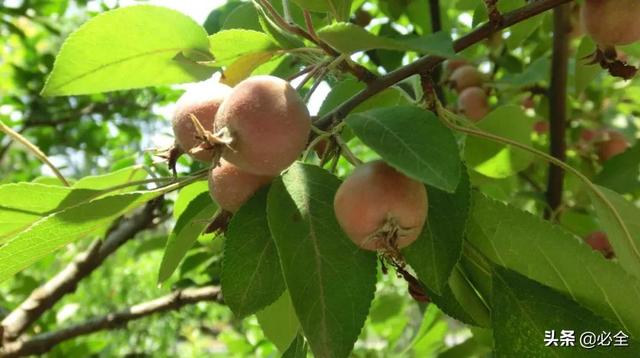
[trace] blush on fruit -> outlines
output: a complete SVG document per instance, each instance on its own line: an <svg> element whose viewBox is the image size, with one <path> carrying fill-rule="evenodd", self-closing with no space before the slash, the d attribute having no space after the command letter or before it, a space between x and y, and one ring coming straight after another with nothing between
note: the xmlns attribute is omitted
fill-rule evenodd
<svg viewBox="0 0 640 358"><path fill-rule="evenodd" d="M427 192L423 184L404 175L382 161L373 161L357 167L354 171L342 184L337 191L334 201L335 214L340 225L350 239L361 248L368 250L380 250L393 253L415 241L422 230L427 217L428 205Z"/></svg>
<svg viewBox="0 0 640 358"><path fill-rule="evenodd" d="M197 139L197 132L192 119L193 115L205 130L212 131L215 117L223 100L231 93L231 88L223 84L217 83L202 83L191 88L182 95L177 102L176 106L172 119L172 126L177 146L184 152L188 154L197 160L210 163L214 157L215 153L211 150L207 150L191 153L192 149L200 144L201 140Z"/></svg>
<svg viewBox="0 0 640 358"><path fill-rule="evenodd" d="M270 183L273 178L269 176L256 175L246 172L223 159L217 167L212 168L209 174L209 192L214 201L223 209L233 213L235 212L261 188Z"/></svg>
<svg viewBox="0 0 640 358"><path fill-rule="evenodd" d="M232 140L222 153L223 158L244 170L255 174L275 176L288 167L295 161L306 147L311 127L311 119L306 106L295 90L290 86L288 82L274 76L256 76L245 80L237 85L222 104L214 122L215 132L227 131Z"/></svg>

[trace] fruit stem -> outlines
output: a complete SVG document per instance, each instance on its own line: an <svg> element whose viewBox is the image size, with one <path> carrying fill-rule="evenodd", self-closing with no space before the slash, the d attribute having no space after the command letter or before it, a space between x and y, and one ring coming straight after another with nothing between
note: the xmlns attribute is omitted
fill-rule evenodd
<svg viewBox="0 0 640 358"><path fill-rule="evenodd" d="M342 138L340 134L335 134L334 138L341 150L341 153L352 165L357 166L361 165L363 162L350 150L348 146Z"/></svg>
<svg viewBox="0 0 640 358"><path fill-rule="evenodd" d="M62 174L57 168L49 159L38 147L23 136L6 125L0 119L0 130L9 136L9 137L23 145L39 159L50 168L56 177L67 187L71 186Z"/></svg>

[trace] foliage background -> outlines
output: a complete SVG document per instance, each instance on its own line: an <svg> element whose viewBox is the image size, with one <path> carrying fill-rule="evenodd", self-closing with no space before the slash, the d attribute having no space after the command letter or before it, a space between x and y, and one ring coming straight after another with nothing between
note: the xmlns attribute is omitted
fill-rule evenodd
<svg viewBox="0 0 640 358"><path fill-rule="evenodd" d="M107 173L136 164L152 167L157 175L168 176L167 170L153 164L154 158L146 149L167 144L170 128L167 113L181 92L181 86L115 92L107 94L65 97L43 97L39 95L63 39L83 22L101 12L120 5L109 1L66 1L27 0L15 3L0 2L0 119L24 135L50 156L67 177L74 178ZM199 304L179 311L134 322L125 329L95 334L60 345L49 355L62 357L91 355L110 356L134 355L167 356L275 356L277 348L264 335L255 316L241 320L234 318L228 308L213 304ZM220 245L208 238L201 238L180 268L180 272L159 288L156 283L158 266L173 219L168 213L166 220L123 248L79 287L76 293L65 298L34 327L34 332L43 332L63 322L76 321L160 296L175 287L219 282ZM580 136L583 129L616 128L636 147L640 122L637 111L640 92L635 81L622 82L579 60L594 48L588 39L578 36L572 39L569 81L569 163L603 183L638 200L639 182L617 175L620 168L637 165L637 157L628 157L602 166L593 156L593 148L581 141ZM400 355L427 356L460 343L472 335L470 329L445 316L432 304L426 311L409 298L404 282L380 274L376 297L367 322L354 351L355 356L367 357ZM466 58L474 60L483 71L491 74L490 82L496 89L491 98L492 106L518 105L533 93L549 85L552 18L547 13L506 32L503 39L493 39L463 52ZM545 163L528 159L524 170L502 178L490 169L484 174L472 173L471 182L486 194L536 214L544 210ZM376 19L368 27L371 32L391 37L406 33L428 34L431 26L425 0L387 1L366 1L365 9ZM29 293L87 247L90 240L82 240L39 262L10 280L0 284L0 316L24 300ZM56 182L42 165L19 146L0 135L0 183L24 181ZM564 228L580 237L601 227L589 206L587 194L573 177L568 177L566 195L567 206L559 219ZM442 11L444 27L456 37L467 32L486 17L481 2L469 0L448 1ZM531 132L534 121L546 121L550 105L544 96L535 95L535 107L527 111L527 117L509 127L510 131L526 130L535 148L548 150L548 135ZM417 57L416 53L372 50L357 58L359 62L374 71L385 73ZM228 1L203 24L211 32L223 27L235 7L241 1ZM480 354L490 349L483 329L473 329L473 338L457 350L467 349ZM312 99L310 107L318 110L327 91L339 83L339 79L328 78ZM355 153L362 159L374 158L375 154L355 140L351 144ZM183 157L179 167L183 174L203 167ZM165 203L164 211L171 214L176 195L171 195ZM338 173L345 174L351 167L341 160ZM624 50L632 55L640 53L640 48L632 46ZM455 103L455 95L446 90L447 103ZM520 2L505 2L508 10ZM456 356L456 350L442 355Z"/></svg>

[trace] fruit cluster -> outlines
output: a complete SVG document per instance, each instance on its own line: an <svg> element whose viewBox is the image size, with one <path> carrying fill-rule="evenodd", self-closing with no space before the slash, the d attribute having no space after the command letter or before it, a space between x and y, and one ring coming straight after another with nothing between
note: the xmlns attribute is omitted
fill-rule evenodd
<svg viewBox="0 0 640 358"><path fill-rule="evenodd" d="M270 76L256 76L243 81L233 88L220 84L190 90L184 93L177 103L172 122L177 148L197 160L213 164L209 176L209 191L214 201L226 212L234 213L257 191L268 184L299 157L307 145L311 127L311 118L303 101L289 83L279 78ZM425 223L427 215L427 193L424 185L402 174L381 161L373 161L359 166L344 182L336 193L334 207L338 222L351 240L362 249L380 251L401 263L399 250L416 240Z"/></svg>
<svg viewBox="0 0 640 358"><path fill-rule="evenodd" d="M178 101L172 122L176 140L176 146L197 160L213 163L209 178L210 193L221 208L233 213L261 187L269 183L271 179L294 162L305 148L311 127L311 119L305 104L288 82L274 76L256 76L243 81L232 89L222 84L211 85L204 93L199 88L185 93Z"/></svg>
<svg viewBox="0 0 640 358"><path fill-rule="evenodd" d="M458 110L468 118L475 122L479 121L487 115L490 109L486 92L482 87L485 79L483 74L465 60L457 59L447 61L446 67L447 71L450 75L448 81L452 88L458 92Z"/></svg>

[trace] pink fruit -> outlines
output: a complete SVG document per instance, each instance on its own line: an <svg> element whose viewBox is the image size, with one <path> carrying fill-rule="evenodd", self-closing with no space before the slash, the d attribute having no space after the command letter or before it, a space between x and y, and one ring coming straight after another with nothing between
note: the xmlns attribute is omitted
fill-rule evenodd
<svg viewBox="0 0 640 358"><path fill-rule="evenodd" d="M423 184L408 177L392 168L382 161L374 161L359 166L342 184L337 191L334 201L335 214L340 225L350 239L361 248L368 250L378 250L393 251L407 246L417 239L424 225L427 217L428 205L427 192Z"/></svg>
<svg viewBox="0 0 640 358"><path fill-rule="evenodd" d="M223 129L233 138L229 148L225 148L222 154L223 158L246 171L256 174L275 176L288 167L295 161L306 147L311 126L311 118L305 105L295 90L284 80L271 76L255 76L243 81L236 86L221 106L214 125L216 134Z"/></svg>
<svg viewBox="0 0 640 358"><path fill-rule="evenodd" d="M177 146L195 159L205 162L211 162L214 155L214 151L200 151L196 153L189 153L190 150L202 142L196 138L197 133L191 118L191 114L195 116L204 129L209 131L213 130L213 124L215 116L221 104L231 91L231 88L223 84L217 83L210 84L204 83L195 86L184 93L176 103L176 107L172 119L172 124Z"/></svg>
<svg viewBox="0 0 640 358"><path fill-rule="evenodd" d="M235 212L262 187L270 183L273 178L269 176L264 176L252 174L245 171L224 160L220 160L220 165L212 169L209 174L209 191L212 198L221 208L230 212Z"/></svg>
<svg viewBox="0 0 640 358"><path fill-rule="evenodd" d="M476 122L485 117L489 112L489 106L486 94L480 87L470 87L463 90L458 97L458 106L461 112L467 117L473 121Z"/></svg>
<svg viewBox="0 0 640 358"><path fill-rule="evenodd" d="M582 22L586 32L595 42L604 47L630 44L640 40L640 5L640 1L636 0L586 0L581 10Z"/></svg>
<svg viewBox="0 0 640 358"><path fill-rule="evenodd" d="M459 92L467 88L472 87L480 87L484 81L484 76L473 66L469 65L465 65L455 70L451 75L449 79L455 89Z"/></svg>
<svg viewBox="0 0 640 358"><path fill-rule="evenodd" d="M462 66L469 65L468 61L464 59L454 58L455 59L450 59L445 62L445 67L447 71L447 72L451 73Z"/></svg>

